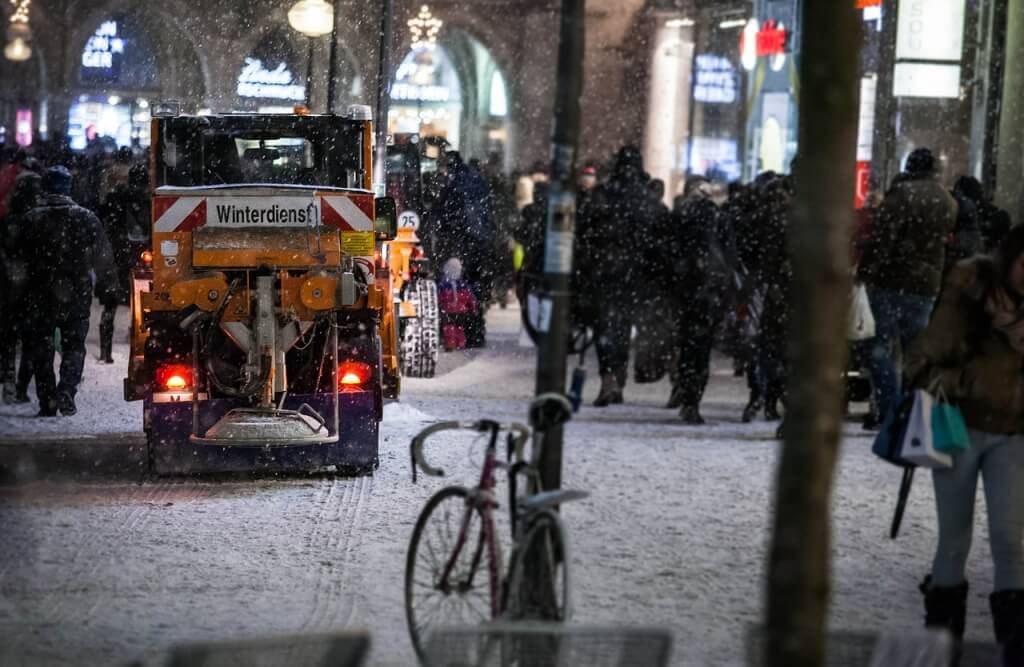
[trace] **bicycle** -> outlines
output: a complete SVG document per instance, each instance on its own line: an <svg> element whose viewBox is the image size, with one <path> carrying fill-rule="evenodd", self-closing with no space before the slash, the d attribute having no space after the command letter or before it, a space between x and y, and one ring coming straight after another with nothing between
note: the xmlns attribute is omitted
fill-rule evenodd
<svg viewBox="0 0 1024 667"><path fill-rule="evenodd" d="M413 645L422 660L424 635L433 628L499 620L518 620L527 616L532 602L521 597L522 581L528 554L535 554L530 566L541 568L537 575L553 583L553 617L544 620L566 621L571 613L570 580L567 533L555 508L560 504L588 496L586 492L570 490L540 491L536 464L541 448L533 447L531 462L523 459L523 450L531 430L519 423L503 424L487 419L473 422L446 421L428 427L414 437L410 445L414 483L418 467L427 475L444 476L444 470L430 466L423 457L423 444L432 435L445 430L472 430L489 435L479 482L474 487L448 486L434 494L421 512L413 532L406 563L405 590L406 617ZM498 469L509 471L509 501L513 540L508 572L502 577L501 553L493 513L499 506L495 492ZM544 395L531 404L531 421L537 425L567 421L572 407L564 395ZM527 475L537 492L518 499L516 479ZM504 431L507 437L506 461L501 461L497 455L498 437ZM486 556L486 583L478 581L478 576Z"/></svg>

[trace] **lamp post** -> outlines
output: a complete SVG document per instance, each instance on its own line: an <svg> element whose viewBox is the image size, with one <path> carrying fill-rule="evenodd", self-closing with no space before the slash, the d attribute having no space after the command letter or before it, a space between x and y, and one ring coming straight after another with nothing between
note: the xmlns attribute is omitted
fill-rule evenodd
<svg viewBox="0 0 1024 667"><path fill-rule="evenodd" d="M334 26L334 9L332 5L324 0L300 0L288 11L288 20L291 27L305 36L309 39L308 49L305 102L307 108L311 106L313 53L314 39L332 33Z"/></svg>
<svg viewBox="0 0 1024 667"><path fill-rule="evenodd" d="M8 42L4 49L4 56L9 60L16 62L21 62L29 59L33 53L29 44L31 40L31 30L29 24L29 7L32 0L11 0L13 12L9 19L9 25L7 31Z"/></svg>

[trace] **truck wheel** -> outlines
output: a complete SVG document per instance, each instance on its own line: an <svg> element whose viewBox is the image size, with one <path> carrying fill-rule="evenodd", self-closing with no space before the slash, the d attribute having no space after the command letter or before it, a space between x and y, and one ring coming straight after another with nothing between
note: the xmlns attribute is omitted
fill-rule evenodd
<svg viewBox="0 0 1024 667"><path fill-rule="evenodd" d="M402 331L402 373L408 377L428 378L434 376L439 352L439 315L437 287L433 280L417 280L412 290L411 299L416 305L417 317L404 320Z"/></svg>

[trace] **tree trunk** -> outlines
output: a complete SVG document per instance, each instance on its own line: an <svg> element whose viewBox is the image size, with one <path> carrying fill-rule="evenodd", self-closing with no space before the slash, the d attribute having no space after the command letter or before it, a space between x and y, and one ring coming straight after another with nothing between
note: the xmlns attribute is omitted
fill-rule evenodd
<svg viewBox="0 0 1024 667"><path fill-rule="evenodd" d="M832 479L841 432L842 371L847 358L846 327L849 293L848 248L853 215L861 37L861 23L852 0L804 0L800 65L799 155L795 165L795 195L790 222L789 252L793 267L791 341L785 440L777 480L774 527L768 581L766 664L776 667L810 667L823 665L830 582L830 510Z"/></svg>

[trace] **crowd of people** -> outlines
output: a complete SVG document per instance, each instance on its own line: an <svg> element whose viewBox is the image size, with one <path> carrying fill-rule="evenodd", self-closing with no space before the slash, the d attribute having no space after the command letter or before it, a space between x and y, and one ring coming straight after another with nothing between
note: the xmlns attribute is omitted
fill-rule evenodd
<svg viewBox="0 0 1024 667"><path fill-rule="evenodd" d="M0 150L0 375L4 403L29 403L28 388L34 377L40 417L77 414L75 399L85 366L87 337L94 297L104 306L100 321L100 362L113 363L114 314L118 306L127 303L130 271L142 250L149 248L149 184L144 155L125 148L112 152L101 150L78 154L44 145L31 154L24 150ZM61 360L58 374L54 373L55 352L59 349Z"/></svg>

